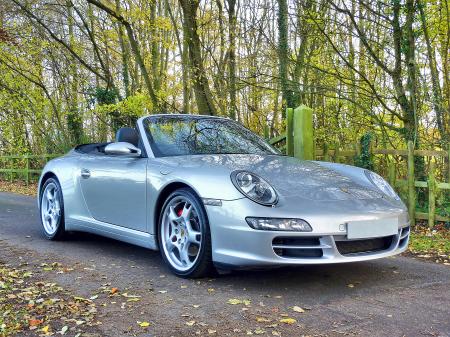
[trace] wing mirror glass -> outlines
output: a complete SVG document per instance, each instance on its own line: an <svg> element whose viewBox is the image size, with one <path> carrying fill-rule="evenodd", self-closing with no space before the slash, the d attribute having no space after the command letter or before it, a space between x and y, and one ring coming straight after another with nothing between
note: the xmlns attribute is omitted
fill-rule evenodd
<svg viewBox="0 0 450 337"><path fill-rule="evenodd" d="M111 143L106 146L104 150L106 154L113 155L118 155L132 157L137 157L141 156L141 150L132 144L127 142L114 142L116 143Z"/></svg>

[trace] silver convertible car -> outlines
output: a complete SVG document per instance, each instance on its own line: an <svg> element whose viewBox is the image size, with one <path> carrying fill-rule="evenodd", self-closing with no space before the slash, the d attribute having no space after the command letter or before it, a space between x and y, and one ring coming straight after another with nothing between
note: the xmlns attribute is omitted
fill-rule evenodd
<svg viewBox="0 0 450 337"><path fill-rule="evenodd" d="M115 142L79 145L64 156L47 162L39 181L38 201L44 233L49 240L61 239L67 231L85 231L161 251L162 257L175 274L185 277L200 277L221 269L337 263L361 261L391 256L403 252L407 247L409 236L409 220L406 207L388 183L377 174L357 167L318 161L304 161L282 155L263 140L236 122L223 118L189 115L175 115L165 114L139 118L136 128L121 128L117 133Z"/></svg>

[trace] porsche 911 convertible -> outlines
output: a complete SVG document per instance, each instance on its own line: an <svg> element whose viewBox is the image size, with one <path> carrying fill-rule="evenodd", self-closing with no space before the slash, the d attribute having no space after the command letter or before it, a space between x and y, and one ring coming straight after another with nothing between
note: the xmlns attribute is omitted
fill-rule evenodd
<svg viewBox="0 0 450 337"><path fill-rule="evenodd" d="M202 277L216 270L292 265L339 263L369 260L391 256L406 251L409 238L409 221L407 209L390 185L377 174L361 168L340 164L316 161L304 161L282 155L261 138L234 121L224 118L189 115L164 114L140 118L135 128L122 128L117 131L115 142L79 145L62 157L49 161L43 171L39 181L38 202L44 234L50 240L62 239L67 231L85 231L160 251L163 259L175 274L185 277Z"/></svg>

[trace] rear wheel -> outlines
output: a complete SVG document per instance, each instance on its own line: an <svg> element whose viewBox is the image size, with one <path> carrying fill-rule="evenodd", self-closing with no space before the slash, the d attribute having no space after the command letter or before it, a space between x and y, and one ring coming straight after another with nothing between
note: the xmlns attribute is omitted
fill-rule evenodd
<svg viewBox="0 0 450 337"><path fill-rule="evenodd" d="M61 187L57 179L55 178L48 178L45 182L42 188L42 191L40 203L40 216L44 234L48 239L53 240L62 239L65 233L64 212L64 205Z"/></svg>
<svg viewBox="0 0 450 337"><path fill-rule="evenodd" d="M213 271L211 240L209 225L204 207L200 200L192 190L188 188L181 188L172 193L167 199L162 209L159 224L159 244L162 256L165 261L176 275L183 277L205 277Z"/></svg>

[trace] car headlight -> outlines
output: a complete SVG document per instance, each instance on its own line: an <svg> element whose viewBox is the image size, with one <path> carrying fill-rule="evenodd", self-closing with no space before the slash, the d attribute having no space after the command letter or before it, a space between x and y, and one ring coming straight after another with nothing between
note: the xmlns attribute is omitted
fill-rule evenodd
<svg viewBox="0 0 450 337"><path fill-rule="evenodd" d="M301 219L294 219L272 218L248 217L247 216L246 220L250 227L260 230L285 231L311 232L312 230L311 226L305 221Z"/></svg>
<svg viewBox="0 0 450 337"><path fill-rule="evenodd" d="M255 174L247 171L234 171L231 175L231 179L236 188L245 196L257 203L264 205L275 205L278 200L278 196L276 192L272 186L267 182L263 179Z"/></svg>
<svg viewBox="0 0 450 337"><path fill-rule="evenodd" d="M365 169L365 173L369 181L382 192L386 195L396 200L400 200L400 198L392 187L379 175L371 171Z"/></svg>

